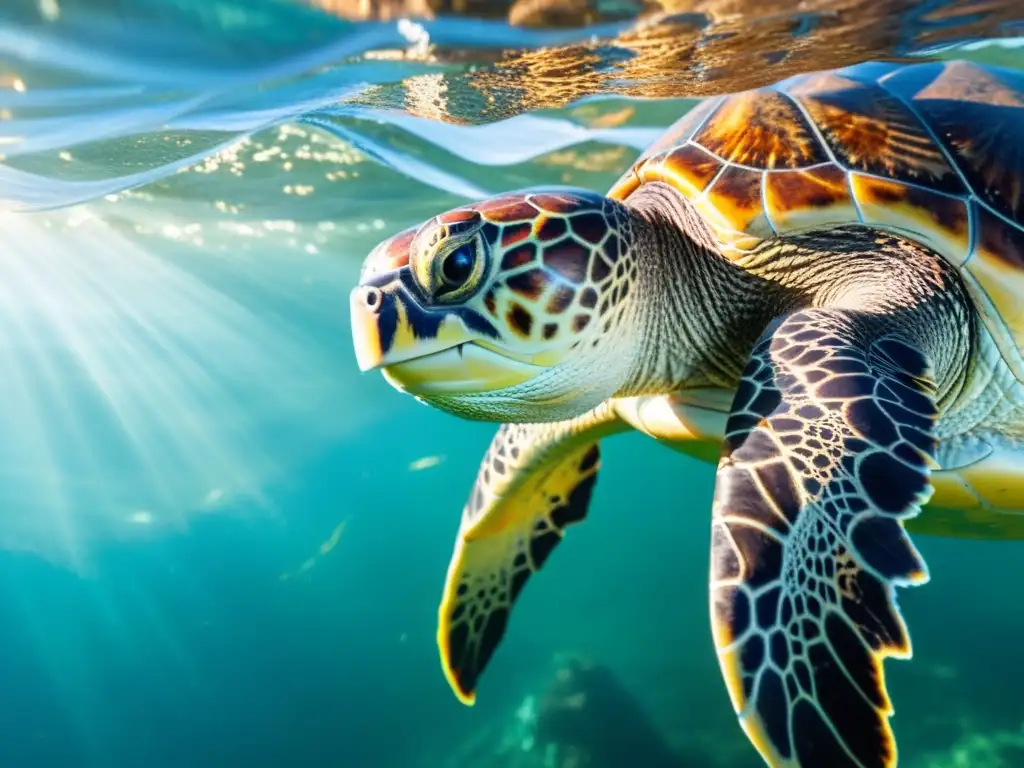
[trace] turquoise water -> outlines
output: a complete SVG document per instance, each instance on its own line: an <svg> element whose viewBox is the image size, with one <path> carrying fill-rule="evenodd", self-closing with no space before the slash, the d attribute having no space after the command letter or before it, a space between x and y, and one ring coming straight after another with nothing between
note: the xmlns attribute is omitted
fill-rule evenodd
<svg viewBox="0 0 1024 768"><path fill-rule="evenodd" d="M346 300L365 253L379 240L441 209L499 190L543 184L575 184L603 190L693 99L654 100L613 93L608 81L538 111L515 82L496 94L501 113L472 125L455 79L469 71L461 62L365 55L372 50L412 47L425 34L443 49L555 46L618 33L624 21L603 19L596 29L522 29L493 20L441 19L416 28L385 21L356 25L297 4L29 2L4 7L0 21L0 355L5 373L0 408L0 547L0 766L315 766L542 766L542 755L530 750L531 712L568 656L579 655L610 670L684 766L755 768L759 763L734 720L710 643L706 604L707 536L714 471L632 434L609 439L591 515L526 590L473 710L457 704L441 675L434 643L436 609L461 507L495 426L462 422L417 404L354 366ZM1022 544L918 539L933 581L900 597L914 640L914 661L887 663L903 766L1024 767ZM923 47L907 28L884 49L902 55ZM959 54L1024 64L1013 49L979 49Z"/></svg>

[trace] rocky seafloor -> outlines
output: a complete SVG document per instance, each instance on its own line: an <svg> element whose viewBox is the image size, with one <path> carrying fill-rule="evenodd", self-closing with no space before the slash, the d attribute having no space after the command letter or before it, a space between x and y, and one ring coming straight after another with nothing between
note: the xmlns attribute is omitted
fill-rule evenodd
<svg viewBox="0 0 1024 768"><path fill-rule="evenodd" d="M689 739L686 734L666 734L657 726L639 699L629 690L610 667L578 656L561 656L553 664L554 671L537 693L525 696L517 708L493 727L475 734L462 747L439 763L431 762L430 768L651 768L756 768L759 763L754 753L734 748L743 739L738 731L728 739L730 748L708 752L707 739ZM903 723L899 734L918 745L933 740L945 746L934 750L916 748L900 758L902 768L1024 768L1024 721L1016 728L986 731L984 719L971 715L970 702L945 699L939 713L923 722ZM921 676L936 680L941 686L949 671Z"/></svg>

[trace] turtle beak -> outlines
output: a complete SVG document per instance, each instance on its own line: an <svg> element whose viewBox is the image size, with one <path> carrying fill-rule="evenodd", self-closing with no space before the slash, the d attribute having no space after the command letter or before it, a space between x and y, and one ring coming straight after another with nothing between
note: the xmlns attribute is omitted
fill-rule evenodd
<svg viewBox="0 0 1024 768"><path fill-rule="evenodd" d="M353 290L350 299L353 340L358 366L364 372L380 368L388 382L399 390L422 397L470 394L497 390L520 384L536 375L542 369L538 366L515 360L474 343L476 336L466 325L456 310L449 309L425 310L396 281L382 287L362 285Z"/></svg>
<svg viewBox="0 0 1024 768"><path fill-rule="evenodd" d="M358 365L362 372L398 365L454 348L470 340L470 334L455 314L443 311L424 311L396 282L383 287L363 285L353 290L350 299L350 306L354 347Z"/></svg>
<svg viewBox="0 0 1024 768"><path fill-rule="evenodd" d="M394 323L398 314L393 297L388 303L388 312L383 312L385 303L383 291L373 286L359 286L353 290L350 296L350 312L354 349L359 370L365 372L381 367L385 362L385 357L392 344L397 327Z"/></svg>

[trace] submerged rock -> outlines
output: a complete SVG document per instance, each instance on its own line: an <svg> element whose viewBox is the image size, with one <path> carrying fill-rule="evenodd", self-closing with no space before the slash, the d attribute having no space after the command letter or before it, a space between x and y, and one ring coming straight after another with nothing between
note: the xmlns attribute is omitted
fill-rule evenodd
<svg viewBox="0 0 1024 768"><path fill-rule="evenodd" d="M500 723L476 733L453 754L439 764L447 768L466 768L483 764L491 768L682 768L687 765L708 768L709 760L692 758L684 761L672 751L663 735L653 723L639 701L608 667L574 657L557 660L555 674L537 695L527 695L511 715Z"/></svg>
<svg viewBox="0 0 1024 768"><path fill-rule="evenodd" d="M620 768L624 766L643 766L647 768L682 768L682 762L671 750L638 701L623 685L608 667L573 658L563 664L556 673L554 681L538 701L533 735L536 747L555 761L545 763L553 768Z"/></svg>

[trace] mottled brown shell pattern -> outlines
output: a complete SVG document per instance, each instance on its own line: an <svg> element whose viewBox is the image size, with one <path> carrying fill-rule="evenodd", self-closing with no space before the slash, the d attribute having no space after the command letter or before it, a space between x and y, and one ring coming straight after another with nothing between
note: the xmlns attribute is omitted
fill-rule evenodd
<svg viewBox="0 0 1024 768"><path fill-rule="evenodd" d="M671 184L692 200L720 239L725 253L741 264L745 253L766 237L853 223L875 226L917 239L959 266L986 325L1018 380L1024 383L1024 83L1024 73L963 62L932 62L909 65L868 63L844 69L800 75L771 87L703 100L642 155L608 195L623 200L644 182L659 181Z"/></svg>

